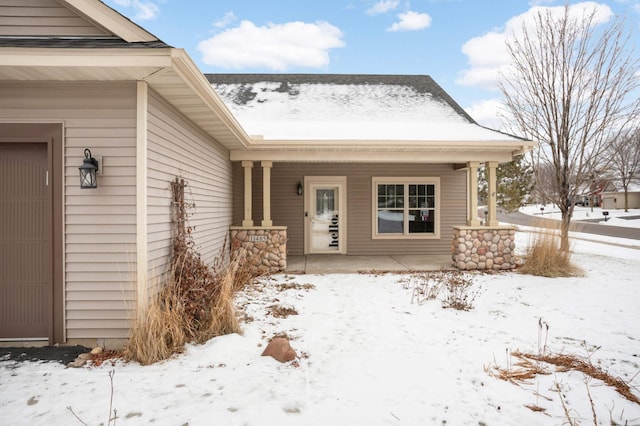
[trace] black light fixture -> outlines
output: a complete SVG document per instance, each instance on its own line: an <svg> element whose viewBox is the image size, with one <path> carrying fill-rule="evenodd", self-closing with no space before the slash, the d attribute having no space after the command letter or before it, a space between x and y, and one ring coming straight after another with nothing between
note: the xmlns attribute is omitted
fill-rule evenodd
<svg viewBox="0 0 640 426"><path fill-rule="evenodd" d="M88 189L97 188L97 181L96 174L99 168L98 160L94 159L91 155L91 151L88 149L84 149L84 155L83 164L79 167L80 177L80 187L83 189Z"/></svg>
<svg viewBox="0 0 640 426"><path fill-rule="evenodd" d="M302 195L303 193L303 186L301 182L299 181L297 185L297 193L298 195Z"/></svg>

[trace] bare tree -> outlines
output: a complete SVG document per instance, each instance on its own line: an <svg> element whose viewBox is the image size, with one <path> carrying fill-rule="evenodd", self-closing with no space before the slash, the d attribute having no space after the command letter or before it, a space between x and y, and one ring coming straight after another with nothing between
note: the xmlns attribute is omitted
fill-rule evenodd
<svg viewBox="0 0 640 426"><path fill-rule="evenodd" d="M636 180L640 180L640 129L636 129L631 131L626 131L622 133L614 140L610 143L608 151L609 155L609 164L608 169L616 181L620 182L624 192L624 208L626 213L628 210L628 189L630 184Z"/></svg>
<svg viewBox="0 0 640 426"><path fill-rule="evenodd" d="M561 249L569 249L568 231L576 197L594 178L596 171L600 169L606 145L627 123L638 115L640 104L636 91L640 86L640 80L637 75L639 62L630 46L630 37L622 20L614 18L610 23L599 25L596 6L582 14L573 13L568 3L558 17L548 8L541 8L532 27L523 26L521 35L515 36L507 42L507 50L511 60L511 68L501 76L500 87L517 130L540 144L534 153L533 164L538 173L546 169L543 165L551 165L552 193L544 193L561 210Z"/></svg>

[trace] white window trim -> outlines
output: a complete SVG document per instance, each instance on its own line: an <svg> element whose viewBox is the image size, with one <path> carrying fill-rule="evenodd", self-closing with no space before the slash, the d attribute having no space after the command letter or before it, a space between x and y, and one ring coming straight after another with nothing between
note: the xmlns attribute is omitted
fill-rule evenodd
<svg viewBox="0 0 640 426"><path fill-rule="evenodd" d="M371 196L372 204L372 239L388 240L393 239L405 239L409 240L420 239L440 239L440 177L372 177L372 192ZM378 234L377 225L378 221L377 219L378 207L377 202L378 192L377 188L378 184L402 184L406 185L413 184L432 184L435 188L435 212L434 233L424 234L420 233L409 234L407 229L401 234ZM408 197L408 191L405 191L405 201L404 203L405 215L409 208Z"/></svg>

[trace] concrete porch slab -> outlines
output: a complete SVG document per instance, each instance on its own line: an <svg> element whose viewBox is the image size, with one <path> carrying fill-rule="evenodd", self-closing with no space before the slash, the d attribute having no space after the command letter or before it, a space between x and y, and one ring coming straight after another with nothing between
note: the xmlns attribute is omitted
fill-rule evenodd
<svg viewBox="0 0 640 426"><path fill-rule="evenodd" d="M429 255L392 255L358 256L326 254L317 255L287 256L287 273L325 274L334 273L357 273L374 271L381 272L435 271L450 269L455 269L452 265L451 257L446 255L437 256Z"/></svg>

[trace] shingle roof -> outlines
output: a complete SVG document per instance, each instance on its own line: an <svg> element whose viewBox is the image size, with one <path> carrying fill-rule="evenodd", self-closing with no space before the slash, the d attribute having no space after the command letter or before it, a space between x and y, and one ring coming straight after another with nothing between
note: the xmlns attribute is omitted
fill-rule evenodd
<svg viewBox="0 0 640 426"><path fill-rule="evenodd" d="M311 74L205 74L212 86L248 134L267 140L278 141L441 141L455 142L500 141L516 142L524 139L480 126L428 75Z"/></svg>
<svg viewBox="0 0 640 426"><path fill-rule="evenodd" d="M113 37L105 38L69 37L29 37L25 38L17 37L0 37L0 47L37 48L94 48L98 49L102 48L106 49L113 48L165 48L172 47L161 41L145 42L128 42L122 39Z"/></svg>
<svg viewBox="0 0 640 426"><path fill-rule="evenodd" d="M281 85L276 91L285 92L291 90L290 85L313 84L338 85L351 85L368 86L375 85L398 86L409 88L422 95L428 95L447 104L458 114L471 123L476 123L457 102L428 75L387 75L365 74L204 74L214 86L221 85L245 85L249 86L258 83L277 83ZM239 91L234 102L241 104L251 100L252 94L246 91Z"/></svg>

